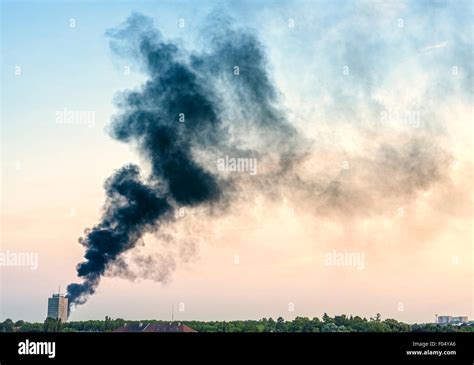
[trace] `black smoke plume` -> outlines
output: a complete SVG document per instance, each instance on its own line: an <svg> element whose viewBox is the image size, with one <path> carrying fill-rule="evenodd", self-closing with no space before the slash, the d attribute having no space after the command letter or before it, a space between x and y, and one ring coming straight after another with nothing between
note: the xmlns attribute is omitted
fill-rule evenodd
<svg viewBox="0 0 474 365"><path fill-rule="evenodd" d="M149 172L144 176L137 165L126 165L114 173L105 183L106 198L100 222L86 232L79 241L85 248L85 260L77 265L77 273L83 282L70 284L67 289L70 304L82 304L95 292L103 275L121 276L132 278L143 275L163 282L175 264L173 257L163 256L157 261L147 257L138 257L141 270L138 274L131 273L123 256L141 242L145 233L157 233L162 225L173 223L176 208L208 206L211 212L225 212L241 195L242 190L263 192L272 198L285 194L317 215L336 215L341 218L378 213L414 199L419 192L445 180L449 173L450 156L438 142L437 136L428 131L419 136L401 135L399 139L386 138L384 130L370 129L369 138L364 134L368 131L359 127L362 139L370 143L351 157L351 169L339 169L341 153L327 159L324 145L308 141L289 123L280 105L279 95L267 71L268 67L263 46L251 32L234 26L230 19L212 13L203 32L204 43L200 52L188 52L176 43L164 40L150 18L134 13L120 26L107 32L113 54L131 59L148 78L137 90L120 92L116 100L119 111L110 124L110 133L113 138L137 149ZM216 168L216 160L226 155L258 159L258 176L221 174ZM315 164L312 160L313 156L319 157Z"/></svg>
<svg viewBox="0 0 474 365"><path fill-rule="evenodd" d="M266 61L262 47L255 37L243 30L233 28L229 22L216 18L218 33L208 33L208 52L189 54L173 43L164 40L150 18L134 13L119 27L107 32L113 52L121 56L130 57L137 62L148 78L139 90L122 92L117 101L120 112L111 123L110 130L112 137L120 141L132 144L149 164L150 173L147 177L141 176L139 166L127 165L118 170L105 182L106 200L101 221L94 227L85 231L85 235L79 241L86 249L84 261L78 264L77 272L83 283L71 283L67 289L70 304L83 304L95 291L103 275L116 263L122 264L121 255L135 247L145 233L157 231L162 223L172 221L174 209L178 207L225 203L233 184L231 180L218 175L215 169L215 159L225 153L241 154L247 157L260 157L264 154L275 155L277 165L286 170L295 152L297 134L277 106L277 93L266 71ZM244 142L241 136L244 129L256 136L258 143ZM239 66L239 74L235 74L235 65Z"/></svg>

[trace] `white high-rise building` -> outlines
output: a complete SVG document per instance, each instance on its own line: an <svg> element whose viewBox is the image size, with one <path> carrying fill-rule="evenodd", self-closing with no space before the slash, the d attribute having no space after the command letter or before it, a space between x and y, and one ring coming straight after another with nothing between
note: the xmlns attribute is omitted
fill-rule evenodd
<svg viewBox="0 0 474 365"><path fill-rule="evenodd" d="M48 317L56 319L61 319L61 322L66 322L68 318L68 300L64 294L57 293L59 294L53 294L51 298L48 298Z"/></svg>
<svg viewBox="0 0 474 365"><path fill-rule="evenodd" d="M437 323L440 324L458 324L467 323L468 321L468 317L466 316L437 316Z"/></svg>

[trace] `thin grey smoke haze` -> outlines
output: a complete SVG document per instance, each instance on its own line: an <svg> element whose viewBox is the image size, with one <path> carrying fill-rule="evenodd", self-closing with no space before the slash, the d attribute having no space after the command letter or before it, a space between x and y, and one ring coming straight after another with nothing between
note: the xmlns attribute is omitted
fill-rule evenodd
<svg viewBox="0 0 474 365"><path fill-rule="evenodd" d="M176 210L182 208L210 217L232 213L234 204L244 201L250 205L259 194L274 200L288 199L309 207L315 216L335 215L340 216L374 214L385 214L395 201L414 199L420 192L449 179L450 154L440 144L435 133L416 135L402 134L385 138L384 131L373 130L371 138L360 138L364 143L370 140L371 144L350 156L350 168L340 168L345 153L329 153L289 122L280 94L272 80L265 48L252 30L236 27L229 18L215 14L210 15L203 35L207 45L199 52L189 52L176 43L166 40L155 26L151 18L135 13L116 28L107 31L113 55L130 59L138 65L148 79L136 89L119 92L115 99L118 110L109 127L110 136L134 147L144 161L145 170L131 164L120 168L105 182L106 198L100 223L87 230L79 242L86 248L85 260L76 267L81 282L68 285L68 296L71 303L82 304L94 293L103 275L123 277L133 280L143 278L166 282L180 259L186 260L196 254L196 242L178 242L182 254L159 253L155 255L144 255L138 251L144 244L144 235L151 234L166 241L166 233L176 221ZM255 158L258 162L258 173L254 176L247 174L221 174L216 167L216 160L225 156ZM168 241L174 243L178 238L171 236ZM360 133L355 125L353 132Z"/></svg>

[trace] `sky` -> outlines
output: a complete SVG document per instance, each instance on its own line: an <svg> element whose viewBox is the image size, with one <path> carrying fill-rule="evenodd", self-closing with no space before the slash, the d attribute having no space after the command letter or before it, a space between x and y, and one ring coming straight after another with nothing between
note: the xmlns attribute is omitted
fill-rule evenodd
<svg viewBox="0 0 474 365"><path fill-rule="evenodd" d="M398 319L408 323L434 321L435 315L473 315L472 196L473 174L473 4L468 1L348 1L164 2L56 2L2 1L1 18L2 77L1 106L1 251L5 257L25 253L38 260L33 264L0 266L0 319L44 321L48 296L77 281L76 265L83 260L85 248L77 242L86 229L99 223L105 198L104 181L123 165L133 163L150 173L150 162L137 141L126 143L113 137L113 124L127 108L120 104L122 90L140 90L140 85L156 76L134 57L125 57L110 46L110 34L134 12L144 14L139 29L146 29L148 22L181 51L180 57L201 56L216 68L235 72L233 47L213 59L214 37L228 36L224 15L237 34L247 34L259 41L253 55L264 54L264 71L275 94L270 101L280 122L298 132L296 137L281 138L274 130L275 119L260 121L259 101L234 102L235 94L252 95L251 89L239 89L228 76L217 77L194 65L194 72L203 72L202 84L223 101L218 108L231 137L223 142L258 152L257 175L228 171L221 180L233 182L225 204L206 203L176 211L178 218L161 223L158 232L147 232L137 246L122 255L134 268L133 274L121 272L113 262L103 277L95 294L71 313L71 320L101 319L108 316L132 319L169 319L174 305L174 319L219 320L247 319L348 314ZM216 176L215 159L234 154L221 146L193 145L192 156ZM282 151L290 153L290 168L280 172L271 162L273 157L282 158ZM244 129L244 119L263 127ZM155 257L147 266L136 257ZM253 79L242 66L243 80Z"/></svg>

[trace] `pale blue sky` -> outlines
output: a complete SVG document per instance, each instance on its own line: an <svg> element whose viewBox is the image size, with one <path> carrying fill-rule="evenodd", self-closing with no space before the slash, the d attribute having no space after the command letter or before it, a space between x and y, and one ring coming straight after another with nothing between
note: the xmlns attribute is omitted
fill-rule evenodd
<svg viewBox="0 0 474 365"><path fill-rule="evenodd" d="M281 103L296 126L323 145L330 144L344 156L361 147L360 141L339 140L338 128L367 128L385 110L415 110L424 112L425 129L412 132L439 139L449 146L459 143L459 150L452 150L460 161L471 151L463 125L472 117L473 65L473 7L470 1L329 1L118 1L83 2L31 1L2 1L2 99L2 249L39 252L40 266L34 273L18 268L0 268L2 274L0 317L40 321L44 319L46 298L59 282L64 286L75 279L74 265L82 258L82 248L76 241L84 227L94 225L103 199L102 183L111 172L125 163L139 160L133 150L112 140L106 133L106 126L114 112L113 97L120 90L136 87L145 79L132 64L130 76L123 73L128 61L113 58L104 31L123 22L133 10L152 17L165 38L177 40L187 49L201 50L200 33L211 10L226 11L238 25L252 28L265 46L269 62L269 72L281 92ZM76 319L101 318L107 315L135 318L167 317L171 303L186 299L188 311L183 318L210 319L253 318L283 315L286 319L297 315L320 316L323 312L348 313L351 296L335 295L333 301L317 301L314 286L308 293L302 283L287 299L278 287L264 296L258 286L250 290L253 306L246 305L245 294L225 294L227 289L239 284L238 274L226 283L215 284L205 266L223 268L214 261L240 250L237 245L223 249L202 248L211 256L180 273L165 289L150 283L125 283L120 279L105 279L102 290L77 315ZM472 303L467 302L465 292L453 292L458 303L446 303L436 297L419 302L414 294L387 295L379 302L375 293L365 293L366 305L356 304L353 314L372 315L377 312L408 321L429 321L433 314L425 311L427 304L453 315L472 314ZM56 124L56 113L64 109L95 112L94 126ZM134 300L127 303L127 294L141 296L149 303L145 308ZM470 239L461 234L458 252L465 253ZM464 270L460 275L462 286L468 289L471 283ZM400 313L396 310L398 301L407 301L407 312ZM287 313L286 303L296 301L296 312ZM447 115L462 121L455 129ZM178 27L179 18L185 18L185 28ZM21 75L15 75L15 66L21 66ZM377 273L371 272L368 281L375 280ZM393 127L397 131L407 129L406 125ZM342 278L330 279L336 287ZM294 28L287 27L290 19L294 20ZM70 18L75 19L75 28L70 27Z"/></svg>

